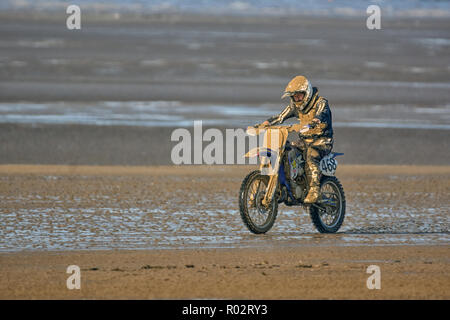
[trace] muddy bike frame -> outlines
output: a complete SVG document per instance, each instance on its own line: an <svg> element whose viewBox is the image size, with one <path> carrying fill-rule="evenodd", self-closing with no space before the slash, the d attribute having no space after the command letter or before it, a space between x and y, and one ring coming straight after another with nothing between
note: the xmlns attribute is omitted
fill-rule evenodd
<svg viewBox="0 0 450 320"><path fill-rule="evenodd" d="M247 158L260 157L260 174L269 176L269 181L262 203L264 206L268 206L272 201L278 185L278 182L286 187L289 196L295 201L295 199L292 194L291 188L285 175L284 168L282 161L286 149L286 144L289 132L306 132L309 128L298 124L287 126L278 125L276 126L254 127L247 127L247 134L254 135L264 134L263 145L259 147L253 148L243 156ZM333 159L337 156L344 154L332 152L322 159L319 167L322 174L333 176L337 166L337 162ZM329 160L333 167L330 168Z"/></svg>

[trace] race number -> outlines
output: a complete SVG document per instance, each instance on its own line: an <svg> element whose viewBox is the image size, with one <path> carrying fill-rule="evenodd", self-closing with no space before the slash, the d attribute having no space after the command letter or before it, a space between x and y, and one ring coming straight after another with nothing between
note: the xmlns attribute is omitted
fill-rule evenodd
<svg viewBox="0 0 450 320"><path fill-rule="evenodd" d="M330 154L324 157L320 162L320 169L323 174L329 176L334 176L337 168L337 160L334 158L332 153L330 153Z"/></svg>

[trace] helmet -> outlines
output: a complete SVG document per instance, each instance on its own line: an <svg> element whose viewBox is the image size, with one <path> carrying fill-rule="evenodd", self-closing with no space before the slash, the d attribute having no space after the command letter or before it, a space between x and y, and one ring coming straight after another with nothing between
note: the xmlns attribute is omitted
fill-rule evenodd
<svg viewBox="0 0 450 320"><path fill-rule="evenodd" d="M291 97L293 104L301 110L307 105L312 96L312 91L313 93L312 87L309 81L306 77L300 75L293 78L288 84L286 88L284 93L281 98ZM296 102L293 99L293 95L298 92L304 92L304 97L302 101Z"/></svg>

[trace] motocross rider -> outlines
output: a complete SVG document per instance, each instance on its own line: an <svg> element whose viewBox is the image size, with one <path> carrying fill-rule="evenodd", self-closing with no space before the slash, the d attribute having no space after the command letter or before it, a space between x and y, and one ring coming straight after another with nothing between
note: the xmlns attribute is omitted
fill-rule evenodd
<svg viewBox="0 0 450 320"><path fill-rule="evenodd" d="M279 124L283 123L288 118L296 117L300 120L301 130L299 131L300 139L291 144L305 151L306 161L305 169L309 183L309 191L304 201L305 205L314 203L318 200L320 189L319 163L322 157L329 153L333 146L333 140L332 117L330 108L326 99L318 95L318 88L312 87L310 81L305 77L300 75L293 78L288 84L282 98L290 97L290 103L279 115L271 117L261 125L265 126Z"/></svg>

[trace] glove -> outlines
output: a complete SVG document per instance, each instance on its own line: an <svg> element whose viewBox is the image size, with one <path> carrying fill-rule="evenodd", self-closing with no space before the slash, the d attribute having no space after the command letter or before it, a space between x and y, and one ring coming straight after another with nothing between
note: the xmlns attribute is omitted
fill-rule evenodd
<svg viewBox="0 0 450 320"><path fill-rule="evenodd" d="M305 147L305 143L303 139L298 139L298 140L291 142L291 145L299 149L304 149Z"/></svg>
<svg viewBox="0 0 450 320"><path fill-rule="evenodd" d="M304 126L299 132L302 133L306 133L308 130L313 129L322 122L319 119L315 118L313 119L312 119L311 123Z"/></svg>
<svg viewBox="0 0 450 320"><path fill-rule="evenodd" d="M256 124L255 126L256 128L269 126L270 124L267 120L265 121L264 122L260 124Z"/></svg>
<svg viewBox="0 0 450 320"><path fill-rule="evenodd" d="M303 126L301 130L299 132L303 134L304 133L305 133L311 129L313 127L310 125L307 125Z"/></svg>

